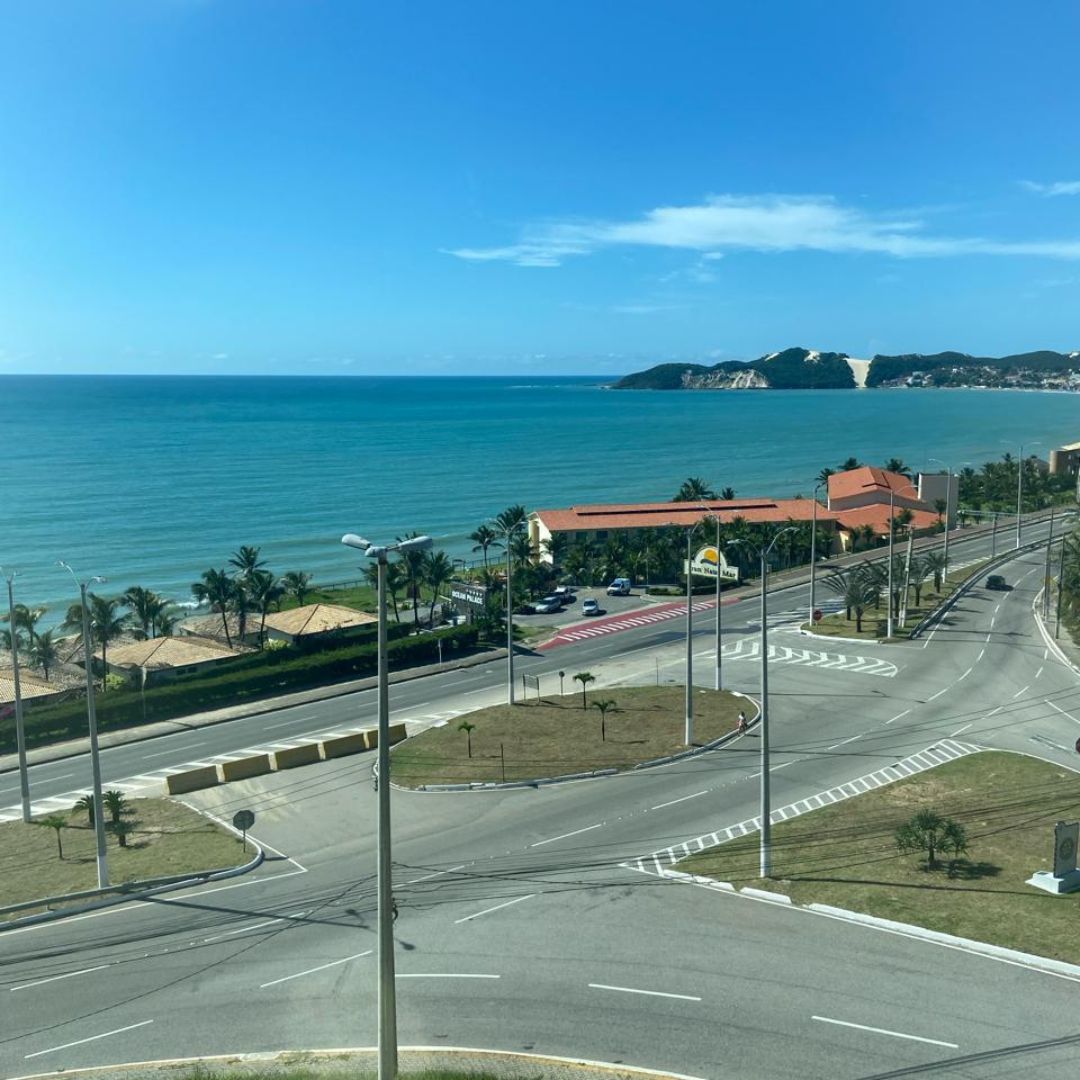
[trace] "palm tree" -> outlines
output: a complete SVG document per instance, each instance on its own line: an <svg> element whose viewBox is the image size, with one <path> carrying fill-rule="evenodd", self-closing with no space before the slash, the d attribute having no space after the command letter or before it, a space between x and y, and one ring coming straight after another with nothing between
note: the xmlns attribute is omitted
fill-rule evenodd
<svg viewBox="0 0 1080 1080"><path fill-rule="evenodd" d="M0 631L0 648L8 652L13 652L16 644L20 651L25 650L27 645L26 640L23 635L19 630L13 631L6 629Z"/></svg>
<svg viewBox="0 0 1080 1080"><path fill-rule="evenodd" d="M458 725L458 730L466 732L467 738L467 750L468 756L471 760L471 734L476 725L471 723L466 720L462 720Z"/></svg>
<svg viewBox="0 0 1080 1080"><path fill-rule="evenodd" d="M86 812L88 820L88 826L93 828L95 816L95 802L93 794L85 794L74 804L73 811L82 811Z"/></svg>
<svg viewBox="0 0 1080 1080"><path fill-rule="evenodd" d="M828 589L841 597L845 605L847 618L850 622L852 611L854 611L856 622L856 632L862 633L862 619L866 607L875 602L879 594L876 584L868 574L863 573L861 566L845 571L838 571L825 579L825 584Z"/></svg>
<svg viewBox="0 0 1080 1080"><path fill-rule="evenodd" d="M398 594L403 585L401 565L396 562L388 562L386 568L386 591L391 601L396 623L400 621L400 612L398 604ZM365 580L374 591L378 589L378 564L373 562L364 568L363 575Z"/></svg>
<svg viewBox="0 0 1080 1080"><path fill-rule="evenodd" d="M939 551L932 551L925 556L925 563L928 573L933 575L935 593L941 594L943 581L943 577L946 565L943 552Z"/></svg>
<svg viewBox="0 0 1080 1080"><path fill-rule="evenodd" d="M909 568L908 579L909 586L915 590L915 606L919 607L921 596L921 591L927 578L931 574L931 569L926 558L916 555L911 559Z"/></svg>
<svg viewBox="0 0 1080 1080"><path fill-rule="evenodd" d="M281 582L286 594L294 596L298 606L303 606L307 593L311 590L312 576L302 571L292 571L283 575Z"/></svg>
<svg viewBox="0 0 1080 1080"><path fill-rule="evenodd" d="M32 644L37 637L36 626L37 622L45 615L47 608L30 608L18 602L14 607L14 628L19 641L23 641L21 632L25 632L28 643ZM10 630L5 633L6 649L11 650ZM0 617L0 622L10 622L10 616L6 610Z"/></svg>
<svg viewBox="0 0 1080 1080"><path fill-rule="evenodd" d="M424 576L423 572L425 551L415 549L406 549L400 553L398 564L408 595L411 597L414 611L414 624L419 626L419 604L421 588ZM414 532L404 537L396 538L399 544L405 540L414 538L420 534Z"/></svg>
<svg viewBox="0 0 1080 1080"><path fill-rule="evenodd" d="M474 542L472 552L482 552L485 570L488 565L488 552L489 548L502 546L497 533L486 523L480 525L468 538Z"/></svg>
<svg viewBox="0 0 1080 1080"><path fill-rule="evenodd" d="M731 487L724 487L720 494L720 499L724 501L733 501L736 497L735 490Z"/></svg>
<svg viewBox="0 0 1080 1080"><path fill-rule="evenodd" d="M583 700L583 709L587 710L588 704L586 694L586 689L588 684L595 680L595 676L588 672L580 672L573 675L573 680L581 682L582 686Z"/></svg>
<svg viewBox="0 0 1080 1080"><path fill-rule="evenodd" d="M504 534L519 529L523 531L528 524L528 514L524 506L519 504L509 507L495 517L495 522Z"/></svg>
<svg viewBox="0 0 1080 1080"><path fill-rule="evenodd" d="M559 532L552 534L541 542L542 550L550 557L553 566L560 568L570 548L570 538L568 534Z"/></svg>
<svg viewBox="0 0 1080 1080"><path fill-rule="evenodd" d="M129 620L135 622L144 638L151 638L155 636L157 618L168 602L151 590L140 586L132 586L123 593L119 600L131 609Z"/></svg>
<svg viewBox="0 0 1080 1080"><path fill-rule="evenodd" d="M201 581L192 584L192 595L197 601L209 603L211 611L220 612L227 644L231 647L231 639L228 622L228 612L236 593L235 583L224 568L220 569L211 568L203 572Z"/></svg>
<svg viewBox="0 0 1080 1080"><path fill-rule="evenodd" d="M103 806L108 813L113 824L117 823L123 814L127 813L129 809L128 802L122 791L111 789L103 793Z"/></svg>
<svg viewBox="0 0 1080 1080"><path fill-rule="evenodd" d="M434 625L434 612L442 587L453 577L453 565L446 553L440 550L424 552L423 572L426 585L431 589L432 594L429 615L429 623Z"/></svg>
<svg viewBox="0 0 1080 1080"><path fill-rule="evenodd" d="M179 618L177 610L166 602L157 614L153 626L155 636L167 637L172 635Z"/></svg>
<svg viewBox="0 0 1080 1080"><path fill-rule="evenodd" d="M857 531L861 536L865 548L869 548L875 545L877 538L877 534L872 525L867 524L863 526Z"/></svg>
<svg viewBox="0 0 1080 1080"><path fill-rule="evenodd" d="M598 709L601 714L601 727L602 741L606 741L606 715L609 710L614 711L616 704L615 700L606 699L602 700L596 700L591 703L593 707Z"/></svg>
<svg viewBox="0 0 1080 1080"><path fill-rule="evenodd" d="M837 467L839 472L849 471L860 468L862 463L855 457L848 457Z"/></svg>
<svg viewBox="0 0 1080 1080"><path fill-rule="evenodd" d="M688 477L681 485L672 500L676 502L698 502L716 498L716 494L703 479L696 477Z"/></svg>
<svg viewBox="0 0 1080 1080"><path fill-rule="evenodd" d="M46 681L49 681L50 669L54 667L59 660L59 651L57 643L54 637L54 632L50 630L37 635L35 639L29 646L28 655L31 664L42 670Z"/></svg>
<svg viewBox="0 0 1080 1080"><path fill-rule="evenodd" d="M835 474L835 470L826 467L820 471L816 478L816 483L823 485L827 485L829 477Z"/></svg>
<svg viewBox="0 0 1080 1080"><path fill-rule="evenodd" d="M883 467L884 471L895 473L904 476L910 480L912 476L911 468L905 464L902 459L892 457L887 461Z"/></svg>
<svg viewBox="0 0 1080 1080"><path fill-rule="evenodd" d="M68 822L66 818L59 814L52 814L38 821L40 825L51 828L55 830L58 847L58 852L60 860L64 859L62 844L61 831L68 826Z"/></svg>
<svg viewBox="0 0 1080 1080"><path fill-rule="evenodd" d="M117 598L106 599L88 591L87 596L87 619L91 642L100 644L102 649L102 688L106 685L105 680L108 672L107 649L110 643L123 635L125 628L125 617L117 614L120 602ZM81 631L83 622L83 608L80 602L69 607L64 623L66 627Z"/></svg>
<svg viewBox="0 0 1080 1080"><path fill-rule="evenodd" d="M255 546L243 545L233 555L229 561L230 565L236 568L236 578L248 578L253 572L265 567L265 560L260 559L260 548Z"/></svg>
<svg viewBox="0 0 1080 1080"><path fill-rule="evenodd" d="M264 569L256 569L248 575L245 591L258 609L260 614L259 641L260 649L263 645L265 638L265 619L271 605L281 598L284 592L284 587L272 572Z"/></svg>
<svg viewBox="0 0 1080 1080"><path fill-rule="evenodd" d="M583 542L576 542L567 552L564 562L564 570L573 582L582 584L589 580L592 558L588 545Z"/></svg>

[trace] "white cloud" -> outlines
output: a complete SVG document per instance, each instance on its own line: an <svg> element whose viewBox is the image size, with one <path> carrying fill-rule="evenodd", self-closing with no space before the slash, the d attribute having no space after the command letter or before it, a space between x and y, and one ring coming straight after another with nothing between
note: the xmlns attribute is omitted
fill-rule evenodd
<svg viewBox="0 0 1080 1080"><path fill-rule="evenodd" d="M1080 180L1074 181L1059 181L1048 183L1042 183L1025 180L1019 183L1028 190L1048 197L1061 196L1080 195Z"/></svg>
<svg viewBox="0 0 1080 1080"><path fill-rule="evenodd" d="M776 195L750 196L716 195L697 205L653 208L636 220L548 223L527 228L518 243L491 248L459 248L446 253L472 261L508 261L522 266L553 267L574 256L584 256L606 248L625 246L652 247L698 251L703 259L716 260L727 251L788 252L803 250L836 253L874 253L902 257L937 257L978 254L1080 258L1080 240L1000 241L978 237L962 238L927 234L924 222L912 215L877 216L822 196Z"/></svg>
<svg viewBox="0 0 1080 1080"><path fill-rule="evenodd" d="M650 303L627 303L614 306L611 311L618 314L641 315L648 315L682 309L685 305Z"/></svg>

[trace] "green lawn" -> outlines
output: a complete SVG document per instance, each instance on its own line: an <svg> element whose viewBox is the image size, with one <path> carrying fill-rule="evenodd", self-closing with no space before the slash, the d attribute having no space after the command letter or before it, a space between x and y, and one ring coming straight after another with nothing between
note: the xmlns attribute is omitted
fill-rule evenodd
<svg viewBox="0 0 1080 1080"><path fill-rule="evenodd" d="M584 709L581 691L510 707L505 705L483 709L455 719L443 727L429 729L396 747L392 755L392 777L401 786L415 787L422 784L525 780L606 768L626 769L640 762L684 751L684 689L676 686L655 687L611 687L587 691L589 707ZM695 742L707 743L733 730L740 708L753 717L756 710L744 699L726 692L695 689ZM591 703L609 699L617 704L606 716L606 740L601 737L601 713ZM471 735L471 758L466 734L457 727L464 720L476 726ZM566 678L567 689L579 685Z"/></svg>
<svg viewBox="0 0 1080 1080"><path fill-rule="evenodd" d="M186 807L167 799L135 799L130 802L131 813L125 817L137 826L122 849L113 835L107 837L110 879L115 884L233 866L247 861L254 852L249 843L247 856L236 836ZM44 897L97 888L95 834L84 811L62 813L68 824L60 832L64 859L58 856L57 833L45 825L19 822L0 823L0 907ZM0 920L28 915L27 911L8 916L0 915Z"/></svg>
<svg viewBox="0 0 1080 1080"><path fill-rule="evenodd" d="M772 827L774 878L764 882L757 877L758 838L755 833L679 862L679 870L786 893L798 904L823 903L1074 963L1080 963L1080 893L1057 897L1024 884L1034 871L1052 869L1053 824L1061 820L1075 820L1080 812L1080 774L1035 759L998 752L982 752ZM924 807L958 820L967 831L969 850L949 868L927 871L920 856L897 854L894 829Z"/></svg>

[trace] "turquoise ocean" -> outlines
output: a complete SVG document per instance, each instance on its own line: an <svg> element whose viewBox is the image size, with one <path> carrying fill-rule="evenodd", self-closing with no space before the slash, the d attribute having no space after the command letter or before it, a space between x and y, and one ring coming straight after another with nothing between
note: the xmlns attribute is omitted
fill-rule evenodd
<svg viewBox="0 0 1080 1080"><path fill-rule="evenodd" d="M222 567L239 544L258 544L273 571L306 570L322 583L357 579L359 559L338 542L350 530L381 541L412 531L430 533L450 555L474 558L467 535L485 520L515 502L532 509L586 503L669 499L686 476L700 476L717 488L731 485L739 496L811 494L817 472L851 455L876 465L895 454L916 469L937 467L930 457L976 465L1024 445L1037 454L1080 437L1080 394L967 390L688 392L611 391L598 377L409 378L52 377L0 376L0 566L18 572L19 600L61 613L74 598L72 582L55 562L64 558L82 575L107 576L106 596L139 583L181 602L190 600L190 584L208 566Z"/></svg>

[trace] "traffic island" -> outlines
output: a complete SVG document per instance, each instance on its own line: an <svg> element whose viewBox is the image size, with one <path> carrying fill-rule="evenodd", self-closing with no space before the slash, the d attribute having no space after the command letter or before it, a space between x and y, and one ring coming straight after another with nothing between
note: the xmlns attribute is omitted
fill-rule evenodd
<svg viewBox="0 0 1080 1080"><path fill-rule="evenodd" d="M251 855L243 850L240 838L188 807L167 799L137 799L127 802L119 831L110 822L107 840L110 877L114 886L200 874L249 862ZM4 870L0 877L0 909L20 904L20 910L7 913L0 910L0 923L34 914L21 906L38 898L55 898L96 889L96 835L85 810L72 810L36 819L30 825L19 821L0 824L0 841Z"/></svg>
<svg viewBox="0 0 1080 1080"><path fill-rule="evenodd" d="M457 717L442 727L430 728L398 745L391 756L391 778L396 785L409 788L480 783L517 783L627 769L686 752L685 734L685 692L681 686L609 687L559 696L548 696L512 706L495 706ZM758 711L746 698L728 692L694 688L694 747L710 744L734 732L740 710L752 720Z"/></svg>
<svg viewBox="0 0 1080 1080"><path fill-rule="evenodd" d="M798 905L824 905L1070 963L1080 963L1080 946L1074 930L1080 917L1080 894L1050 895L1025 884L1034 871L1053 869L1055 823L1080 817L1080 775L1061 766L1002 752L980 752L771 827L773 878L758 878L759 836L755 832L679 862L677 871L785 896ZM966 836L966 850L957 853L944 844L935 854L936 868L928 868L928 854L898 850L898 833L924 809L958 824Z"/></svg>

